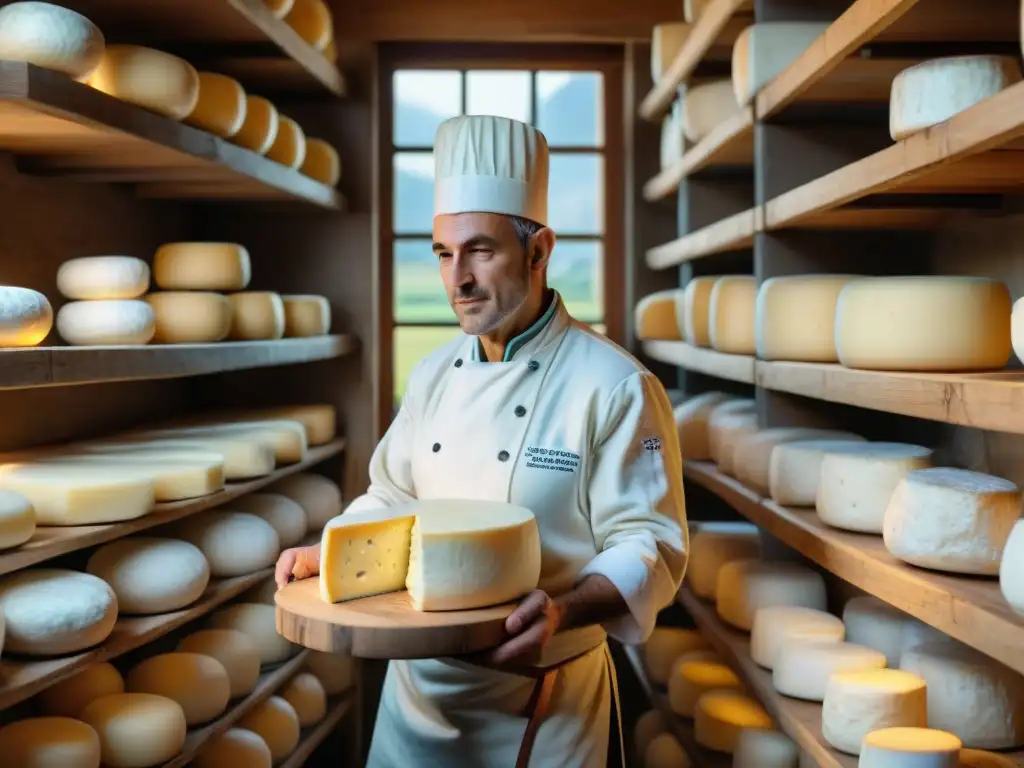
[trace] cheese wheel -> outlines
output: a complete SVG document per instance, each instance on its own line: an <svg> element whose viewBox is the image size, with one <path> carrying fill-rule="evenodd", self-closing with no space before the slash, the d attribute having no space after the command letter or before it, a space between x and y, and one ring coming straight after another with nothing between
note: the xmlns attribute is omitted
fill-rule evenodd
<svg viewBox="0 0 1024 768"><path fill-rule="evenodd" d="M3 757L4 765L13 768L101 768L101 746L99 736L91 726L78 720L65 717L35 717L12 722L0 728L0 753Z"/></svg>
<svg viewBox="0 0 1024 768"><path fill-rule="evenodd" d="M834 363L839 360L835 345L835 317L839 294L845 285L860 276L854 275L800 275L770 278L764 281L758 290L755 307L755 336L757 356L761 359L811 362Z"/></svg>
<svg viewBox="0 0 1024 768"><path fill-rule="evenodd" d="M138 434L148 437L160 438L169 437L214 438L229 437L242 437L273 447L276 462L282 464L291 464L305 459L307 451L306 432L302 423L288 419L243 421L225 423L205 424L149 430Z"/></svg>
<svg viewBox="0 0 1024 768"><path fill-rule="evenodd" d="M187 726L194 726L206 723L221 715L227 708L230 696L230 680L225 667L220 661L208 655L186 652L174 652L156 655L140 662L131 669L125 679L126 691L133 693L145 693L159 695L177 702L181 706Z"/></svg>
<svg viewBox="0 0 1024 768"><path fill-rule="evenodd" d="M224 668L228 676L230 693L231 698L247 695L253 691L259 681L261 667L260 652L254 639L240 631L221 629L210 629L197 631L183 638L177 645L177 652L200 654L216 659Z"/></svg>
<svg viewBox="0 0 1024 768"><path fill-rule="evenodd" d="M1013 526L1005 544L999 570L999 581L1001 593L1005 599L1015 611L1024 613L1024 520L1018 520Z"/></svg>
<svg viewBox="0 0 1024 768"><path fill-rule="evenodd" d="M124 681L119 671L109 662L91 663L72 676L57 682L43 691L35 698L41 712L48 716L58 717L79 718L85 707L93 701L104 696L124 693Z"/></svg>
<svg viewBox="0 0 1024 768"><path fill-rule="evenodd" d="M112 346L145 345L153 339L156 328L156 320L153 310L146 302L137 300L99 300L95 301L75 301L63 305L57 314L56 322L58 333L67 344L78 346Z"/></svg>
<svg viewBox="0 0 1024 768"><path fill-rule="evenodd" d="M319 531L333 518L342 513L342 494L336 483L320 475L310 472L296 474L278 481L269 487L267 491L285 496L300 504L306 515L308 532Z"/></svg>
<svg viewBox="0 0 1024 768"><path fill-rule="evenodd" d="M138 536L112 542L97 549L88 560L86 570L109 584L117 597L119 612L123 614L159 614L178 610L192 604L202 596L209 582L210 572L206 559L200 550L189 542L165 538Z"/></svg>
<svg viewBox="0 0 1024 768"><path fill-rule="evenodd" d="M199 71L198 75L199 81L199 95L195 106L185 119L186 123L224 138L230 138L240 131L245 120L247 103L245 90L237 80L221 74Z"/></svg>
<svg viewBox="0 0 1024 768"><path fill-rule="evenodd" d="M231 509L255 515L270 523L277 533L282 548L288 548L297 545L304 537L308 528L308 524L305 512L298 503L284 495L274 493L259 492L246 495L230 502Z"/></svg>
<svg viewBox="0 0 1024 768"><path fill-rule="evenodd" d="M634 316L636 338L643 340L681 340L682 338L676 314L677 298L681 292L677 289L658 292L645 296L637 303Z"/></svg>
<svg viewBox="0 0 1024 768"><path fill-rule="evenodd" d="M30 540L36 531L36 517L35 510L29 499L21 493L0 490L0 550L16 547Z"/></svg>
<svg viewBox="0 0 1024 768"><path fill-rule="evenodd" d="M864 738L858 764L859 768L904 768L908 766L915 768L958 768L960 751L962 744L959 738L945 731L925 728L894 727L876 730L867 734Z"/></svg>
<svg viewBox="0 0 1024 768"><path fill-rule="evenodd" d="M890 134L894 141L900 141L916 133L946 121L961 112L1013 85L1022 79L1021 70L1016 58L1007 56L973 55L941 58L926 61L903 70L892 81L890 100L889 123Z"/></svg>
<svg viewBox="0 0 1024 768"><path fill-rule="evenodd" d="M226 768L230 767L245 768L271 768L273 761L269 748L258 734L241 728L232 728L206 742L200 749L196 756L189 764L195 768Z"/></svg>
<svg viewBox="0 0 1024 768"><path fill-rule="evenodd" d="M150 283L150 269L147 263L140 259L128 256L93 256L74 258L63 262L58 269L56 278L58 290L66 298L76 300L117 300L138 298L148 291Z"/></svg>
<svg viewBox="0 0 1024 768"><path fill-rule="evenodd" d="M658 83L665 75L688 38L693 26L683 22L657 24L652 30L651 57L651 74L654 84Z"/></svg>
<svg viewBox="0 0 1024 768"><path fill-rule="evenodd" d="M231 313L231 323L228 337L233 340L271 340L283 338L285 329L285 318L284 305L280 295L272 292L258 291L251 291L231 294L227 297Z"/></svg>
<svg viewBox="0 0 1024 768"><path fill-rule="evenodd" d="M757 292L756 280L753 276L727 275L717 280L712 287L709 310L709 337L711 345L716 351L733 354L752 355L756 353L755 334L755 311Z"/></svg>
<svg viewBox="0 0 1024 768"><path fill-rule="evenodd" d="M717 463L721 457L721 440L722 434L721 425L731 419L732 414L756 415L756 407L753 399L733 399L714 407L708 418L708 443L711 460Z"/></svg>
<svg viewBox="0 0 1024 768"><path fill-rule="evenodd" d="M694 85L686 86L682 101L682 125L687 138L694 143L699 142L721 124L728 120L741 110L737 102L730 78L721 78Z"/></svg>
<svg viewBox="0 0 1024 768"><path fill-rule="evenodd" d="M734 751L741 732L745 729L772 729L772 719L759 703L744 695L731 691L713 691L702 696L697 703L694 721L694 735L698 744L714 751L729 753Z"/></svg>
<svg viewBox="0 0 1024 768"><path fill-rule="evenodd" d="M643 762L648 745L660 734L667 732L668 725L664 715L660 710L652 709L645 712L638 717L634 726L633 735L634 754L638 761Z"/></svg>
<svg viewBox="0 0 1024 768"><path fill-rule="evenodd" d="M248 422L269 421L298 421L305 428L308 445L321 445L332 441L336 436L336 409L332 404L315 404L285 406L257 409L234 409L201 421L201 423L223 423L227 421L244 421Z"/></svg>
<svg viewBox="0 0 1024 768"><path fill-rule="evenodd" d="M155 502L155 486L151 477L133 471L102 467L49 465L41 464L0 464L0 489L18 493L28 498L34 508L37 525L57 526L88 525L118 522L140 518L151 510Z"/></svg>
<svg viewBox="0 0 1024 768"><path fill-rule="evenodd" d="M735 460L737 447L744 438L755 435L759 431L757 414L752 411L741 411L716 420L712 429L716 435L717 453L717 468L719 472L729 475L735 475L736 471Z"/></svg>
<svg viewBox="0 0 1024 768"><path fill-rule="evenodd" d="M125 435L122 440L77 444L74 449L83 453L140 459L201 462L211 460L223 462L223 475L226 480L241 480L264 476L273 472L276 464L274 446L268 443L251 441L241 437L201 435L182 437L145 438L134 435Z"/></svg>
<svg viewBox="0 0 1024 768"><path fill-rule="evenodd" d="M164 290L197 291L237 291L247 287L251 279L251 259L248 250L241 244L225 242L177 242L162 244L156 251L153 258L153 279L157 286Z"/></svg>
<svg viewBox="0 0 1024 768"><path fill-rule="evenodd" d="M670 706L673 712L682 717L693 718L698 700L703 694L716 690L730 689L741 691L743 686L737 675L725 664L708 661L689 661L679 665L669 681L668 689Z"/></svg>
<svg viewBox="0 0 1024 768"><path fill-rule="evenodd" d="M813 440L861 440L857 435L839 430L818 429L798 427L780 427L760 430L752 434L740 436L736 441L732 459L733 473L738 480L762 495L768 495L770 491L770 477L771 457L777 447L786 443Z"/></svg>
<svg viewBox="0 0 1024 768"><path fill-rule="evenodd" d="M732 80L737 101L741 105L747 105L764 86L791 65L829 27L829 22L809 21L775 21L758 23L748 27L741 32L734 43L731 65Z"/></svg>
<svg viewBox="0 0 1024 768"><path fill-rule="evenodd" d="M927 728L926 683L920 676L905 671L890 669L877 669L835 673L829 678L822 707L822 732L826 741L838 750L851 754L859 754L864 737L872 731L892 727Z"/></svg>
<svg viewBox="0 0 1024 768"><path fill-rule="evenodd" d="M720 392L709 392L698 396L689 398L673 408L673 415L676 425L681 452L684 460L706 461L710 458L710 450L708 428L708 419L716 406L733 399L730 395Z"/></svg>
<svg viewBox="0 0 1024 768"><path fill-rule="evenodd" d="M304 161L306 150L306 142L304 133L296 121L290 117L280 114L278 130L273 143L265 155L269 159L293 169L298 169Z"/></svg>
<svg viewBox="0 0 1024 768"><path fill-rule="evenodd" d="M326 694L322 685L316 677L309 673L299 673L286 684L281 691L281 697L291 704L297 715L301 728L309 727L319 722L325 717L327 704Z"/></svg>
<svg viewBox="0 0 1024 768"><path fill-rule="evenodd" d="M940 631L912 617L872 596L866 595L850 599L844 607L843 616L848 641L862 644L880 651L886 655L888 667L897 668L903 653L909 649L925 643L942 643L957 644L957 642Z"/></svg>
<svg viewBox="0 0 1024 768"><path fill-rule="evenodd" d="M779 731L764 729L742 729L737 738L733 754L733 768L797 768L800 750L792 740Z"/></svg>
<svg viewBox="0 0 1024 768"><path fill-rule="evenodd" d="M816 506L817 515L827 524L838 528L860 532L882 534L886 508L898 484L910 471L930 467L932 451L925 447L896 443L863 443L828 452L822 460Z"/></svg>
<svg viewBox="0 0 1024 768"><path fill-rule="evenodd" d="M294 645L277 632L275 621L275 608L269 605L253 603L236 603L219 609L212 614L210 620L210 628L234 630L242 632L254 640L260 653L261 664L271 664L283 661L293 655L296 649Z"/></svg>
<svg viewBox="0 0 1024 768"><path fill-rule="evenodd" d="M280 116L276 108L269 100L259 96L247 95L246 100L245 118L242 126L236 134L229 139L234 143L261 155L265 155L274 143L279 129Z"/></svg>
<svg viewBox="0 0 1024 768"><path fill-rule="evenodd" d="M838 618L824 611L792 606L773 606L760 609L755 613L751 630L751 656L756 663L769 670L775 667L784 648L807 641L841 643L845 635L844 623Z"/></svg>
<svg viewBox="0 0 1024 768"><path fill-rule="evenodd" d="M275 18L282 19L290 12L294 4L294 0L263 0L268 9Z"/></svg>
<svg viewBox="0 0 1024 768"><path fill-rule="evenodd" d="M294 709L289 703L279 696L273 696L255 707L243 716L237 725L243 728L252 731L262 738L270 750L273 762L277 763L290 755L298 745L300 736L300 727L298 717Z"/></svg>
<svg viewBox="0 0 1024 768"><path fill-rule="evenodd" d="M686 578L693 595L706 600L716 600L716 593L719 571L724 564L737 560L757 559L760 555L760 539L756 526L750 525L731 531L700 530L690 535L689 560L686 572Z"/></svg>
<svg viewBox="0 0 1024 768"><path fill-rule="evenodd" d="M953 276L872 277L853 281L843 288L837 305L835 338L839 361L846 367L879 370L956 372L1001 369L1007 364L1011 350L1010 316L1012 311L1010 293L1004 283L986 278Z"/></svg>
<svg viewBox="0 0 1024 768"><path fill-rule="evenodd" d="M772 500L781 505L805 507L815 505L818 492L821 466L826 454L843 450L848 447L855 448L857 444L866 442L862 437L852 436L841 440L812 440L791 442L778 445L771 453L769 468L769 490Z"/></svg>
<svg viewBox="0 0 1024 768"><path fill-rule="evenodd" d="M780 605L809 608L824 611L827 606L824 580L820 574L800 564L781 562L768 562L750 559L733 561L720 566L716 588L718 615L729 624L741 630L749 631L752 627L755 614L760 609Z"/></svg>
<svg viewBox="0 0 1024 768"><path fill-rule="evenodd" d="M55 4L40 2L13 2L0 9L0 59L27 62L36 66L61 72L76 80L86 77L95 69L101 59L105 45L105 39L99 28L83 15Z"/></svg>
<svg viewBox="0 0 1024 768"><path fill-rule="evenodd" d="M960 768L1017 768L1017 764L1005 756L980 750L968 749L961 749L959 757L959 764Z"/></svg>
<svg viewBox="0 0 1024 768"><path fill-rule="evenodd" d="M106 46L98 64L89 76L88 83L94 88L120 100L145 108L175 120L182 120L194 109L199 97L199 74L192 65L179 57L154 49L133 45L118 44Z"/></svg>
<svg viewBox="0 0 1024 768"><path fill-rule="evenodd" d="M655 627L643 648L645 668L649 679L654 685L665 686L668 682L671 674L673 661L679 656L690 651L711 649L709 641L696 630L671 627Z"/></svg>
<svg viewBox="0 0 1024 768"><path fill-rule="evenodd" d="M660 733L653 738L644 751L643 762L644 768L691 768L692 763L674 735L667 733Z"/></svg>
<svg viewBox="0 0 1024 768"><path fill-rule="evenodd" d="M100 739L103 765L107 768L135 768L158 765L169 760L179 753L185 742L187 728L183 710L177 702L163 696L141 693L123 693L103 697L87 705L81 719L95 730Z"/></svg>
<svg viewBox="0 0 1024 768"><path fill-rule="evenodd" d="M44 295L31 289L12 286L0 286L0 347L25 347L37 345L44 340L52 328L54 317L52 307Z"/></svg>
<svg viewBox="0 0 1024 768"><path fill-rule="evenodd" d="M208 293L200 291L163 291L146 295L146 303L151 307L156 324L153 340L154 344L211 344L225 339L231 329L231 307L226 297L218 293Z"/></svg>
<svg viewBox="0 0 1024 768"><path fill-rule="evenodd" d="M690 344L701 347L711 347L710 333L711 299L712 289L720 276L692 277L684 288L681 302L682 328L685 339Z"/></svg>
<svg viewBox="0 0 1024 768"><path fill-rule="evenodd" d="M321 139L307 137L305 142L306 150L305 156L299 171L305 175L330 187L334 187L338 184L341 174L341 162L337 150L327 142Z"/></svg>
<svg viewBox="0 0 1024 768"><path fill-rule="evenodd" d="M320 682L328 696L334 696L347 690L352 686L354 678L354 661L351 657L340 654L322 652L314 650L310 650L307 656L306 667Z"/></svg>
<svg viewBox="0 0 1024 768"><path fill-rule="evenodd" d="M331 321L331 311L330 304L326 297L314 295L282 295L285 317L285 337L309 337L329 334Z"/></svg>
<svg viewBox="0 0 1024 768"><path fill-rule="evenodd" d="M796 640L780 648L773 669L773 686L779 692L791 697L813 701L823 701L828 681L833 674L885 668L887 659L884 654L868 647L840 641L834 638L812 640Z"/></svg>
<svg viewBox="0 0 1024 768"><path fill-rule="evenodd" d="M200 549L208 562L212 576L224 578L246 575L274 565L281 550L278 534L270 524L256 515L221 509L215 509L183 520L173 526L174 535L189 541Z"/></svg>
<svg viewBox="0 0 1024 768"><path fill-rule="evenodd" d="M317 51L324 51L333 36L333 21L331 13L327 5L321 0L294 0L292 7L284 17L285 23L292 27L300 37Z"/></svg>

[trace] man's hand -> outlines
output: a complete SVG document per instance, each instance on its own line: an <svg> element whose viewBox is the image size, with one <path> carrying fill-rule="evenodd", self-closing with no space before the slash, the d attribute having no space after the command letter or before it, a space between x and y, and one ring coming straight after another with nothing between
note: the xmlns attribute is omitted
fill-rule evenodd
<svg viewBox="0 0 1024 768"><path fill-rule="evenodd" d="M538 589L529 594L506 620L505 627L511 638L492 652L490 662L494 664L504 664L512 662L531 663L538 661L544 647L555 633L561 628L566 611L544 591Z"/></svg>
<svg viewBox="0 0 1024 768"><path fill-rule="evenodd" d="M315 576L319 573L320 559L320 543L310 546L287 549L280 554L275 570L275 581L278 589L284 588L292 579L301 580Z"/></svg>

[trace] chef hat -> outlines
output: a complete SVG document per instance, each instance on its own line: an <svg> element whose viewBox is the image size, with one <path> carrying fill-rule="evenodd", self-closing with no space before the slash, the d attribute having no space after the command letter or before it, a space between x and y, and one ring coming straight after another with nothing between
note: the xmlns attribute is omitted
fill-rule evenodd
<svg viewBox="0 0 1024 768"><path fill-rule="evenodd" d="M509 118L490 116L463 116L447 120L438 127L434 146L435 168L435 215L465 212L485 212L519 216L546 226L549 165L547 142L542 133L531 126Z"/></svg>

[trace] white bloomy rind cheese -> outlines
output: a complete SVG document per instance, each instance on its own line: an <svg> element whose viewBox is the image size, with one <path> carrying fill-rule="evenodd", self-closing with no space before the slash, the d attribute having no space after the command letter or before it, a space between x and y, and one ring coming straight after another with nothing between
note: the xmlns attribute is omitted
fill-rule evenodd
<svg viewBox="0 0 1024 768"><path fill-rule="evenodd" d="M757 611L763 608L780 605L803 607L824 611L827 606L825 584L820 574L799 564L780 562L768 562L756 560L739 560L727 563L720 568L716 590L718 615L729 624L741 630L750 631Z"/></svg>
<svg viewBox="0 0 1024 768"><path fill-rule="evenodd" d="M839 361L835 345L835 317L839 294L845 285L858 277L853 275L801 275L797 276L769 278L762 283L757 294L755 313L755 336L757 357L766 360L775 360L832 363Z"/></svg>
<svg viewBox="0 0 1024 768"><path fill-rule="evenodd" d="M759 703L748 697L734 691L715 691L706 694L698 700L694 720L694 733L697 743L709 749L732 754L736 746L740 733L745 729L772 729L772 719Z"/></svg>
<svg viewBox="0 0 1024 768"><path fill-rule="evenodd" d="M41 463L37 464L0 464L0 489L17 492L29 499L35 509L37 525L59 526L90 525L119 522L138 518L148 513L155 503L155 485L152 478L136 472L105 467L48 465Z"/></svg>
<svg viewBox="0 0 1024 768"><path fill-rule="evenodd" d="M954 372L1000 369L1006 365L1011 351L1011 296L1003 282L980 277L942 276L913 276L909 277L877 277L852 281L843 288L836 309L836 346L840 363L846 367L877 370Z"/></svg>
<svg viewBox="0 0 1024 768"><path fill-rule="evenodd" d="M539 532L534 514L525 508L501 502L433 499L406 503L389 509L344 514L332 521L323 533L320 578L321 596L325 601L334 602L407 589L415 609L423 611L463 610L500 604L520 597L538 586L541 562Z"/></svg>
<svg viewBox="0 0 1024 768"><path fill-rule="evenodd" d="M711 347L711 342L709 321L710 319L712 290L719 277L715 276L693 277L683 289L682 304L682 327L685 340L690 344L701 347Z"/></svg>
<svg viewBox="0 0 1024 768"><path fill-rule="evenodd" d="M669 703L672 710L677 715L690 718L694 717L697 703L701 696L711 691L729 689L741 691L743 687L739 678L727 665L718 662L694 660L679 665L669 681L668 689Z"/></svg>
<svg viewBox="0 0 1024 768"><path fill-rule="evenodd" d="M249 252L242 244L224 242L178 242L162 244L156 251L153 260L153 280L161 290L199 291L238 291L247 287L251 279L251 260Z"/></svg>
<svg viewBox="0 0 1024 768"><path fill-rule="evenodd" d="M241 128L231 139L233 143L250 150L260 155L265 155L275 141L278 132L280 121L280 116L276 108L269 100L258 96L248 95L246 99L246 115L245 120Z"/></svg>
<svg viewBox="0 0 1024 768"><path fill-rule="evenodd" d="M57 314L56 322L58 333L67 344L78 346L120 346L148 344L153 338L156 331L156 318L152 307L143 300L119 300L75 301L63 305Z"/></svg>
<svg viewBox="0 0 1024 768"><path fill-rule="evenodd" d="M58 289L64 297L74 300L117 300L138 298L148 291L150 283L150 268L143 260L129 256L94 256L74 258L63 262L58 269L56 280Z"/></svg>
<svg viewBox="0 0 1024 768"><path fill-rule="evenodd" d="M917 645L928 642L955 642L940 631L931 627L873 596L865 595L850 599L844 607L843 616L848 641L868 646L885 654L889 668L898 668L903 652Z"/></svg>
<svg viewBox="0 0 1024 768"><path fill-rule="evenodd" d="M1005 56L975 55L943 58L926 61L903 70L893 79L890 98L889 124L891 137L897 141L945 121L1021 80L1021 71L1016 58Z"/></svg>
<svg viewBox="0 0 1024 768"><path fill-rule="evenodd" d="M731 81L728 77L699 84L687 86L683 97L682 125L686 136L693 142L698 142L716 128L739 112L740 108L736 100Z"/></svg>
<svg viewBox="0 0 1024 768"><path fill-rule="evenodd" d="M25 347L37 345L44 340L52 328L54 317L52 307L44 295L31 289L12 286L0 286L0 347Z"/></svg>
<svg viewBox="0 0 1024 768"><path fill-rule="evenodd" d="M171 529L174 534L198 547L207 559L212 576L225 578L246 575L271 566L275 563L281 548L276 530L266 521L256 515L222 509L216 509L188 518L174 525Z"/></svg>
<svg viewBox="0 0 1024 768"><path fill-rule="evenodd" d="M89 725L76 719L64 717L34 717L9 723L0 729L0 754L7 766L28 766L32 768L98 768L101 764L101 743L96 731Z"/></svg>
<svg viewBox="0 0 1024 768"><path fill-rule="evenodd" d="M795 768L799 757L800 748L788 737L779 731L762 729L743 729L740 733L735 745L732 768Z"/></svg>
<svg viewBox="0 0 1024 768"><path fill-rule="evenodd" d="M865 736L857 768L956 768L960 767L959 756L962 744L959 738L948 732L926 728L895 727L872 731Z"/></svg>
<svg viewBox="0 0 1024 768"><path fill-rule="evenodd" d="M270 523L276 529L282 549L297 545L304 537L308 528L306 514L302 506L292 499L279 493L257 492L230 501L230 506L235 510L255 515Z"/></svg>
<svg viewBox="0 0 1024 768"><path fill-rule="evenodd" d="M652 32L651 59L651 73L653 82L657 84L663 77L672 64L679 51L687 40L692 29L692 25L682 22L675 22L656 25Z"/></svg>
<svg viewBox="0 0 1024 768"><path fill-rule="evenodd" d="M0 550L16 547L30 540L36 530L36 517L35 510L30 500L22 494L14 492L0 490Z"/></svg>
<svg viewBox="0 0 1024 768"><path fill-rule="evenodd" d="M715 407L734 398L727 394L719 392L710 392L689 398L674 408L673 414L677 429L682 457L690 460L705 461L711 458L709 443L708 420Z"/></svg>
<svg viewBox="0 0 1024 768"><path fill-rule="evenodd" d="M305 175L330 187L335 187L339 182L341 175L341 161L337 150L327 142L321 139L307 137L305 158L299 170Z"/></svg>
<svg viewBox="0 0 1024 768"><path fill-rule="evenodd" d="M814 440L858 440L857 436L844 431L796 427L776 427L757 431L756 433L742 436L737 440L732 459L733 473L738 480L763 495L770 493L770 478L771 456L779 446L791 442Z"/></svg>
<svg viewBox="0 0 1024 768"><path fill-rule="evenodd" d="M282 295L282 300L284 305L285 319L285 327L284 336L289 338L298 337L309 337L329 334L331 322L331 308L327 297L316 295Z"/></svg>
<svg viewBox="0 0 1024 768"><path fill-rule="evenodd" d="M926 447L894 443L864 443L827 453L822 462L816 506L818 517L827 524L842 529L866 533L882 534L886 509L893 493L901 480L911 471L930 467L932 451Z"/></svg>
<svg viewBox="0 0 1024 768"><path fill-rule="evenodd" d="M105 47L104 37L99 28L84 16L58 5L44 2L14 2L0 9L0 60L23 61L45 68L61 72L75 79L81 79L89 75L99 63Z"/></svg>
<svg viewBox="0 0 1024 768"><path fill-rule="evenodd" d="M773 671L773 686L779 692L791 697L813 701L822 701L826 694L827 683L834 673L886 668L886 658L884 654L868 647L846 642L838 642L831 637L821 640L798 640L780 648Z"/></svg>
<svg viewBox="0 0 1024 768"><path fill-rule="evenodd" d="M798 441L777 445L771 454L769 472L769 490L772 500L781 505L806 507L815 505L819 486L821 464L827 454L832 451L841 450L849 445L867 442L857 435L839 440L818 440Z"/></svg>
<svg viewBox="0 0 1024 768"><path fill-rule="evenodd" d="M717 351L731 354L752 355L756 352L755 333L755 309L757 293L756 279L752 276L728 275L718 279L712 288L709 312L709 334L711 346Z"/></svg>
<svg viewBox="0 0 1024 768"><path fill-rule="evenodd" d="M682 336L676 314L677 296L679 289L669 289L644 296L637 304L635 311L635 332L638 339L647 340L680 340Z"/></svg>
<svg viewBox="0 0 1024 768"><path fill-rule="evenodd" d="M838 750L850 754L859 754L864 737L873 730L892 727L929 727L925 680L911 672L889 669L872 670L836 673L829 678L822 707L822 732L826 741ZM973 711L965 707L960 716L966 716Z"/></svg>
<svg viewBox="0 0 1024 768"><path fill-rule="evenodd" d="M701 529L690 534L690 554L686 574L687 582L693 594L702 599L715 600L719 572L722 566L731 561L755 559L759 557L761 548L759 535L756 527L752 525L745 525L737 530L721 531Z"/></svg>
<svg viewBox="0 0 1024 768"><path fill-rule="evenodd" d="M104 766L157 766L175 757L184 745L187 732L187 726L183 710L177 702L163 696L141 693L125 693L103 697L89 704L82 713L82 720L92 726L100 738Z"/></svg>
<svg viewBox="0 0 1024 768"><path fill-rule="evenodd" d="M711 646L707 639L696 630L672 627L655 627L643 648L645 670L650 681L655 684L663 686L668 684L674 662L679 656L696 651L709 650Z"/></svg>
<svg viewBox="0 0 1024 768"><path fill-rule="evenodd" d="M293 169L298 169L304 161L306 152L306 144L305 135L301 128L295 120L282 114L279 118L278 131L273 144L267 152L265 157Z"/></svg>
<svg viewBox="0 0 1024 768"><path fill-rule="evenodd" d="M883 535L885 546L894 557L917 566L955 573L990 576L998 574L1004 546L1016 521L1020 518L1022 495L1016 484L1002 478L955 468L930 468L910 472L897 486L885 512Z"/></svg>
<svg viewBox="0 0 1024 768"><path fill-rule="evenodd" d="M756 405L753 399L733 399L715 406L708 418L708 443L711 460L717 463L721 460L723 427L731 421L734 415L745 416L753 415L756 423Z"/></svg>
<svg viewBox="0 0 1024 768"><path fill-rule="evenodd" d="M773 606L760 609L755 613L751 633L751 656L756 663L767 669L774 669L783 648L806 641L842 643L845 633L843 622L837 617L823 611L800 607L784 606Z"/></svg>
<svg viewBox="0 0 1024 768"><path fill-rule="evenodd" d="M182 120L194 109L199 97L199 76L195 68L183 59L155 49L132 45L119 44L106 46L99 63L89 76L88 83L94 88L123 101L143 107L175 120Z"/></svg>
<svg viewBox="0 0 1024 768"><path fill-rule="evenodd" d="M231 312L231 322L228 338L232 340L275 340L283 337L285 330L285 314L284 305L280 295L276 293L263 291L250 291L231 294L227 296Z"/></svg>
<svg viewBox="0 0 1024 768"><path fill-rule="evenodd" d="M224 138L230 138L240 131L245 120L247 103L245 90L237 80L217 73L199 72L199 95L196 105L185 119L186 123L207 131Z"/></svg>
<svg viewBox="0 0 1024 768"><path fill-rule="evenodd" d="M793 63L830 25L826 22L809 22L781 21L754 24L741 32L733 46L731 71L736 100L740 105L747 105L761 89L765 85Z"/></svg>
<svg viewBox="0 0 1024 768"><path fill-rule="evenodd" d="M226 710L230 697L230 681L225 667L215 658L201 654L185 652L173 652L155 655L136 664L128 673L125 680L127 691L131 693L145 693L166 697L178 703L183 711L187 725L194 726L206 723L221 715Z"/></svg>
<svg viewBox="0 0 1024 768"><path fill-rule="evenodd" d="M231 327L231 307L226 296L218 293L198 291L163 291L146 295L145 301L152 309L155 319L155 331L152 342L159 344L188 344L215 343L226 339Z"/></svg>
<svg viewBox="0 0 1024 768"><path fill-rule="evenodd" d="M1024 519L1015 522L1004 547L999 573L1000 590L1004 598L1016 612L1024 613Z"/></svg>

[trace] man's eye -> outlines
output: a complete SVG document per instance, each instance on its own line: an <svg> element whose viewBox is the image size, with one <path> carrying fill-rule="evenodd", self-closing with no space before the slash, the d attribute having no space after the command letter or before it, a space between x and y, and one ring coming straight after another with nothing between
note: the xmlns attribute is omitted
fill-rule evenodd
<svg viewBox="0 0 1024 768"><path fill-rule="evenodd" d="M451 258L452 254L448 252L441 252L437 254L437 255L439 259Z"/></svg>

